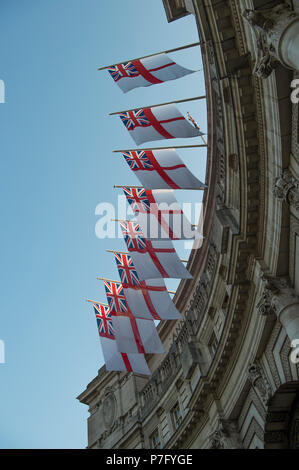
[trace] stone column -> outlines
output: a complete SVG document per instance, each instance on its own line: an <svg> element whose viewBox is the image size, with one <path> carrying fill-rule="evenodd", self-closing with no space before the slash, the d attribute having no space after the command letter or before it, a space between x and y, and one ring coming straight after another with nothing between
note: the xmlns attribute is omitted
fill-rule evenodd
<svg viewBox="0 0 299 470"><path fill-rule="evenodd" d="M267 78L279 62L286 67L295 70L299 70L299 16L291 8L287 3L281 3L273 8L261 10L254 10L246 9L243 13L243 15L253 29L257 40L257 55L254 73L262 78Z"/></svg>
<svg viewBox="0 0 299 470"><path fill-rule="evenodd" d="M262 281L264 285L264 289L260 300L256 306L261 315L276 314L278 318L284 327L290 340L299 339L299 298L295 293L295 291L291 288L287 279L285 278L272 278L267 276L263 276Z"/></svg>

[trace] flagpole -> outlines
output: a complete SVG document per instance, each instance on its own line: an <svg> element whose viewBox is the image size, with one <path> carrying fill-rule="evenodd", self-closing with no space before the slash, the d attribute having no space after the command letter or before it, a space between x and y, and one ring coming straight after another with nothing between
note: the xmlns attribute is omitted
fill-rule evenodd
<svg viewBox="0 0 299 470"><path fill-rule="evenodd" d="M124 185L123 186L119 185L114 185L114 187L113 185L114 189L119 188L129 187L135 189L146 189L142 186L138 186Z"/></svg>
<svg viewBox="0 0 299 470"><path fill-rule="evenodd" d="M161 51L157 53L151 54L133 59L129 60L124 60L120 62L106 66L98 68L97 70L99 71L104 70L110 67L116 66L125 62L131 62L135 60L139 60L157 55L161 54L166 53L176 52L177 51L186 49L200 45L201 45L201 42L198 42L190 44L183 46L182 46L175 48Z"/></svg>
<svg viewBox="0 0 299 470"><path fill-rule="evenodd" d="M127 252L115 250L106 249L106 252L113 253L124 254L128 255L130 253L128 252Z"/></svg>
<svg viewBox="0 0 299 470"><path fill-rule="evenodd" d="M134 189L145 189L146 191L150 191L150 189L143 186L126 185L114 185L113 188L116 189L128 187ZM196 190L203 190L206 188L204 187L199 187L201 188L196 188ZM185 188L185 189L189 190L188 189L192 190L195 188Z"/></svg>
<svg viewBox="0 0 299 470"><path fill-rule="evenodd" d="M110 221L115 222L126 222L126 223L128 222L137 223L136 221L128 220L114 219L110 219ZM192 227L197 227L197 224L191 224Z"/></svg>
<svg viewBox="0 0 299 470"><path fill-rule="evenodd" d="M110 221L115 222L127 222L125 223L129 222L138 223L135 221L128 220L126 219L127 220L122 219L124 220L120 219L110 219Z"/></svg>
<svg viewBox="0 0 299 470"><path fill-rule="evenodd" d="M114 280L100 277L95 278L98 280L104 281L113 282L121 284L121 281Z"/></svg>
<svg viewBox="0 0 299 470"><path fill-rule="evenodd" d="M105 306L107 306L108 308L109 305L102 302L88 299L84 299L87 301L85 302L89 302L102 305Z"/></svg>
<svg viewBox="0 0 299 470"><path fill-rule="evenodd" d="M198 148L207 147L207 143L203 144L195 145L191 145L175 146L169 147L159 147L151 148L153 147L147 148L142 148L126 149L122 149L114 150L111 152L116 153L117 153L133 151L147 151L162 150L188 148Z"/></svg>
<svg viewBox="0 0 299 470"><path fill-rule="evenodd" d="M145 191L149 191L151 190L150 188L146 188L143 186L125 185L114 185L113 188L116 189L122 188L122 189L126 187L134 189L145 189ZM201 190L205 190L206 188L206 186L200 186L202 187L194 188L178 188L181 189L190 190L194 191ZM156 189L152 189L152 191L158 190L160 189L155 188ZM166 189L164 188L165 189L161 189L162 190ZM169 189L171 189L170 187Z"/></svg>
<svg viewBox="0 0 299 470"><path fill-rule="evenodd" d="M140 109L144 109L157 107L170 104L175 104L179 103L192 101L197 100L205 99L206 97L206 95L201 95L203 96L198 96L196 97L179 100L178 100L157 104L139 107L131 108L133 109L119 111L117 112L109 113L109 116L115 115L119 115L117 114L128 112Z"/></svg>
<svg viewBox="0 0 299 470"><path fill-rule="evenodd" d="M121 254L130 255L130 252L125 252L116 250L112 250L106 249L106 252L112 253L116 253ZM188 260L180 259L181 262L188 263ZM114 282L116 281L111 281Z"/></svg>
<svg viewBox="0 0 299 470"><path fill-rule="evenodd" d="M113 280L105 278L99 277L95 278L98 280L104 281L113 282L120 284L121 284L121 281ZM176 291L172 291L168 290L166 291L171 294L176 294ZM149 290L151 290L150 287L152 287L153 286L148 286L149 288Z"/></svg>

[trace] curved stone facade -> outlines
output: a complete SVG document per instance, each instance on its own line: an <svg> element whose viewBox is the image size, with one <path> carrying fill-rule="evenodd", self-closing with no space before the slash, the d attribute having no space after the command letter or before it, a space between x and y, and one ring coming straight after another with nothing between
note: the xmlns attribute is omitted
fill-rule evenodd
<svg viewBox="0 0 299 470"><path fill-rule="evenodd" d="M291 341L299 337L299 163L298 104L291 102L291 82L299 77L299 72L286 66L272 50L262 63L260 52L261 37L276 28L272 18L277 8L287 9L295 19L299 10L299 2L251 0L164 0L168 22L191 13L197 22L205 72L208 120L207 189L204 196L203 244L200 249L192 251L187 265L194 279L180 282L174 301L185 318L180 322L162 322L159 326L159 334L168 353L149 357L150 368L155 371L150 379L131 374L105 372L103 368L78 399L89 406L88 433L88 448L176 448L180 449L217 448L285 448L298 446L299 422L298 402L299 384L299 367L292 353ZM245 9L254 13L249 16L244 13Z"/></svg>

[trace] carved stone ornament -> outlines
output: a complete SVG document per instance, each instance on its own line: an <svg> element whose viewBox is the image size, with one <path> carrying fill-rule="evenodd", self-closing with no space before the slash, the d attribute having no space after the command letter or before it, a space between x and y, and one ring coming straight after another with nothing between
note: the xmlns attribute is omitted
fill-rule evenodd
<svg viewBox="0 0 299 470"><path fill-rule="evenodd" d="M209 435L210 443L210 448L213 449L224 449L225 447L224 443L225 441L225 436L222 430L217 430L215 431Z"/></svg>
<svg viewBox="0 0 299 470"><path fill-rule="evenodd" d="M264 278L263 280L264 284L264 288L260 299L256 306L259 313L259 314L264 315L274 314L276 312L273 310L272 301L275 294L278 294L278 290L273 284L269 283L267 283Z"/></svg>
<svg viewBox="0 0 299 470"><path fill-rule="evenodd" d="M283 34L287 27L297 16L296 14L287 3L282 3L270 9L258 10L245 9L243 13L244 18L248 21L252 28L256 37L257 47L257 54L256 61L253 73L262 78L267 78L272 72L279 62L286 66L280 51L280 41Z"/></svg>
<svg viewBox="0 0 299 470"><path fill-rule="evenodd" d="M287 202L290 206L294 207L299 212L299 182L295 179L290 170L285 169L280 177L276 178L274 187L273 192L276 197L281 200Z"/></svg>
<svg viewBox="0 0 299 470"><path fill-rule="evenodd" d="M262 315L276 314L279 317L280 312L286 307L298 302L298 298L295 293L293 289L289 284L288 279L284 278L274 278L269 276L263 275L262 277L262 281L264 288L260 299L256 306L259 313Z"/></svg>
<svg viewBox="0 0 299 470"><path fill-rule="evenodd" d="M267 405L268 402L272 395L271 387L267 379L261 366L256 362L254 362L249 365L248 370L248 377L253 386L257 391L263 403Z"/></svg>
<svg viewBox="0 0 299 470"><path fill-rule="evenodd" d="M218 421L216 429L209 435L209 444L211 449L228 449L243 448L238 433L237 424L233 421L220 418Z"/></svg>
<svg viewBox="0 0 299 470"><path fill-rule="evenodd" d="M117 405L115 396L113 392L109 390L103 402L102 409L103 413L103 417L104 423L107 429L111 428L113 426L116 416Z"/></svg>

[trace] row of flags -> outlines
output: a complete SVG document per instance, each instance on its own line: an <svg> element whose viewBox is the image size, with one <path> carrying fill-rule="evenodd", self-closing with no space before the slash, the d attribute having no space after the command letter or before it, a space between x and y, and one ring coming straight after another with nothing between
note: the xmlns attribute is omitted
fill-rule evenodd
<svg viewBox="0 0 299 470"><path fill-rule="evenodd" d="M174 189L190 189L203 190L207 186L193 175L180 158L174 148L136 149L122 151L122 155L131 170L135 173L142 186L121 186L136 220L119 220L127 250L126 252L113 251L119 276L119 281L102 278L106 293L107 303L92 301L105 362L107 370L126 371L147 375L151 374L144 354L161 354L165 351L156 329L155 320L182 320L182 315L177 309L164 282L166 278L187 279L193 278L178 256L173 244L173 240L188 240L202 237L183 213L173 193ZM190 115L191 125L172 102L148 107L117 112L122 122L137 145L150 141L183 137L196 137L204 135ZM169 58L165 52L105 67L114 81L124 93L139 87L145 87L176 79L195 72L180 66ZM172 51L194 46L189 45Z"/></svg>

